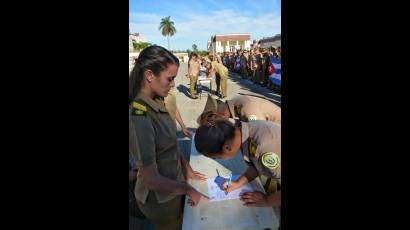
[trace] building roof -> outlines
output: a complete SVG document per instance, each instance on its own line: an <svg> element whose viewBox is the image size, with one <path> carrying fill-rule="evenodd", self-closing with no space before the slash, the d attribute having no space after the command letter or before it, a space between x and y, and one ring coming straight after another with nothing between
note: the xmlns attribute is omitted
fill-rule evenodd
<svg viewBox="0 0 410 230"><path fill-rule="evenodd" d="M281 35L279 34L271 37L260 39L260 43L273 42L282 40L281 39Z"/></svg>
<svg viewBox="0 0 410 230"><path fill-rule="evenodd" d="M131 40L138 42L147 42L147 39L139 33L133 33L135 34L131 34L128 36L132 39Z"/></svg>
<svg viewBox="0 0 410 230"><path fill-rule="evenodd" d="M250 40L250 34L228 34L224 35L215 35L212 39L213 42L220 41L241 41Z"/></svg>

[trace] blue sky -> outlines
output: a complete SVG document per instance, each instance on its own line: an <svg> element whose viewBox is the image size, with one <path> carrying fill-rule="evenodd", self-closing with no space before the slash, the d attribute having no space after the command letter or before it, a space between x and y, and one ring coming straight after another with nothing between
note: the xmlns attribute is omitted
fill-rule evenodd
<svg viewBox="0 0 410 230"><path fill-rule="evenodd" d="M192 49L192 44L196 44L199 50L206 50L207 42L210 39L211 35L231 33L250 33L253 40L271 36L281 33L281 0L202 0L198 1L192 0L129 0L129 28L131 33L138 32L148 40L148 42L167 47L167 40L158 29L162 17L171 16L170 20L174 22L177 32L174 36L170 37L170 50L181 50Z"/></svg>

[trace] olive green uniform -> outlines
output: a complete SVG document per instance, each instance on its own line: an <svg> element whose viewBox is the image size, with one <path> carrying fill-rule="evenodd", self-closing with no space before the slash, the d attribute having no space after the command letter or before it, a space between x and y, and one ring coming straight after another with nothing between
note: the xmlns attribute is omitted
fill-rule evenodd
<svg viewBox="0 0 410 230"><path fill-rule="evenodd" d="M175 119L171 118L161 98L152 99L140 93L132 103L132 107L129 124L129 137L130 153L133 155L137 168L152 166L157 169L159 174L170 179L181 182L185 180L183 174L180 157L177 145L176 128ZM180 229L182 218L182 195L176 196L152 191L147 188L141 175L138 173L134 192L138 206L143 214L154 223L156 229Z"/></svg>
<svg viewBox="0 0 410 230"><path fill-rule="evenodd" d="M254 165L260 175L266 176L268 178L265 184L265 190L268 195L272 194L279 190L280 190L281 180L281 125L272 122L264 121L254 121L252 122L241 122L242 140L241 148L243 155L243 159L250 164ZM280 207L274 207L274 212L280 220Z"/></svg>
<svg viewBox="0 0 410 230"><path fill-rule="evenodd" d="M255 121L253 122L241 122L242 140L241 150L242 150L244 160L255 167L259 174L268 177L264 187L267 194L269 195L274 193L280 189L281 179L281 126L272 122L262 121ZM276 214L280 219L280 208L274 208Z"/></svg>
<svg viewBox="0 0 410 230"><path fill-rule="evenodd" d="M222 64L217 62L217 61L213 61L211 62L212 68L217 74L219 74L221 81L221 93L222 97L226 97L227 95L227 87L228 69Z"/></svg>
<svg viewBox="0 0 410 230"><path fill-rule="evenodd" d="M200 69L200 65L198 61L194 61L192 58L190 62L189 61L189 66L188 73L190 80L190 90L191 96L195 96L197 94L196 90L196 86Z"/></svg>

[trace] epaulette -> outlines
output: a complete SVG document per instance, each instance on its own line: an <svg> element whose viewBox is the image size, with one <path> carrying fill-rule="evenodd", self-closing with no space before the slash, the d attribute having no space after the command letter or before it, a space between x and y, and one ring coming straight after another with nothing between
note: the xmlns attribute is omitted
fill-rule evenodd
<svg viewBox="0 0 410 230"><path fill-rule="evenodd" d="M131 115L138 116L145 116L147 111L147 110L146 106L143 105L139 103L134 101L133 103L132 101L132 111Z"/></svg>

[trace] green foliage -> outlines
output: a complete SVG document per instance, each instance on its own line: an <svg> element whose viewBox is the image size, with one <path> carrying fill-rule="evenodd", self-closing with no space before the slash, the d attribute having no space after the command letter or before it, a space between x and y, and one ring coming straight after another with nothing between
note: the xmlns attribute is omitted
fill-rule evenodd
<svg viewBox="0 0 410 230"><path fill-rule="evenodd" d="M206 56L208 53L208 51L199 51L196 53L200 56Z"/></svg>
<svg viewBox="0 0 410 230"><path fill-rule="evenodd" d="M151 44L147 42L133 42L134 50L134 51L139 52L149 46L151 46Z"/></svg>
<svg viewBox="0 0 410 230"><path fill-rule="evenodd" d="M198 45L194 44L193 43L192 48L194 52L198 52L197 46Z"/></svg>

